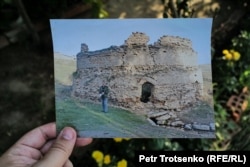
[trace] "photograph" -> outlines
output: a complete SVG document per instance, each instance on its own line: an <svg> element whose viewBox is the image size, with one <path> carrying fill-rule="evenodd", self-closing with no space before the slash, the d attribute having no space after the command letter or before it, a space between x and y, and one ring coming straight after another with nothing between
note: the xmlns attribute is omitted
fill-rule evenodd
<svg viewBox="0 0 250 167"><path fill-rule="evenodd" d="M250 13L250 0L233 1L211 0L115 0L46 0L42 1L24 0L1 0L0 5L0 92L1 96L0 101L0 166L26 166L127 167L149 166L153 163L157 166L175 166L175 163L198 163L202 166L205 163L223 163L221 157L232 158L236 155L227 156L237 152L236 160L241 163L250 158L247 153L250 149Z"/></svg>
<svg viewBox="0 0 250 167"><path fill-rule="evenodd" d="M52 36L54 56L54 73L56 124L58 133L64 126L70 126L75 128L79 137L107 138L215 138L215 128L211 60L211 40L212 18L195 18L178 19L51 19L50 24Z"/></svg>

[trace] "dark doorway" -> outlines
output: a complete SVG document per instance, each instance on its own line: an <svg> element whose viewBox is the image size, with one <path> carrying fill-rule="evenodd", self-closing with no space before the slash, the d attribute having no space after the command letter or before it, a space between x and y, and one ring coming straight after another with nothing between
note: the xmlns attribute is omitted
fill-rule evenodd
<svg viewBox="0 0 250 167"><path fill-rule="evenodd" d="M142 91L140 101L146 103L149 101L150 101L150 96L152 95L152 91L154 86L153 84L149 82L145 82L142 86Z"/></svg>

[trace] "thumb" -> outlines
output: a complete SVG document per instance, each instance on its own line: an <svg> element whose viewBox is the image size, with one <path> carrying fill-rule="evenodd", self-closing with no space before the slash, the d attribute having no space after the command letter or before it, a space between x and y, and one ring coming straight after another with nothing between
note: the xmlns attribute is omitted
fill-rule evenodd
<svg viewBox="0 0 250 167"><path fill-rule="evenodd" d="M74 147L76 140L76 133L74 129L69 127L65 127L60 133L55 142L50 149L43 158L38 163L33 166L36 167L45 166L48 167L62 167L68 159Z"/></svg>

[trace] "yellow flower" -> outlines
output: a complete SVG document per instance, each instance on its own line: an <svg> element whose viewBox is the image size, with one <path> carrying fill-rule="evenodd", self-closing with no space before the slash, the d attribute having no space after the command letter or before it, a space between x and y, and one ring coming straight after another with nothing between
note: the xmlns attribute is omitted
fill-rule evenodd
<svg viewBox="0 0 250 167"><path fill-rule="evenodd" d="M127 141L131 139L129 138L124 138L124 140L128 140Z"/></svg>
<svg viewBox="0 0 250 167"><path fill-rule="evenodd" d="M127 167L127 161L124 159L120 160L122 161L118 161L117 166L118 167Z"/></svg>
<svg viewBox="0 0 250 167"><path fill-rule="evenodd" d="M233 55L233 60L238 61L239 60L241 55L240 54L239 52L235 51L231 54Z"/></svg>
<svg viewBox="0 0 250 167"><path fill-rule="evenodd" d="M103 160L104 155L103 154L101 151L97 150L96 150L92 152L92 156L96 161L98 163L102 162Z"/></svg>
<svg viewBox="0 0 250 167"><path fill-rule="evenodd" d="M229 54L225 54L223 57L223 59L227 60L231 60L233 56L231 53L227 53Z"/></svg>
<svg viewBox="0 0 250 167"><path fill-rule="evenodd" d="M221 52L225 55L229 53L230 52L226 49L225 49Z"/></svg>
<svg viewBox="0 0 250 167"><path fill-rule="evenodd" d="M104 158L104 164L110 164L111 160L111 159L110 155L105 155Z"/></svg>
<svg viewBox="0 0 250 167"><path fill-rule="evenodd" d="M239 60L241 56L240 53L232 49L228 50L225 49L221 52L224 54L223 59L225 60L232 61L230 60L237 61Z"/></svg>
<svg viewBox="0 0 250 167"><path fill-rule="evenodd" d="M117 142L122 142L123 139L121 138L114 138L114 141Z"/></svg>

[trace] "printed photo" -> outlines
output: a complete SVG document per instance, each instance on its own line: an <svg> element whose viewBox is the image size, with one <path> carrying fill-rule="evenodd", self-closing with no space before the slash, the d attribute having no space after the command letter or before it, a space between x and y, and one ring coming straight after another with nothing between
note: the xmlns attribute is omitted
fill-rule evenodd
<svg viewBox="0 0 250 167"><path fill-rule="evenodd" d="M68 126L75 128L80 137L106 138L215 138L215 128L211 64L211 40L212 18L192 18L190 19L50 19L53 40L54 56L54 65L56 120L57 130L60 131L63 127Z"/></svg>

